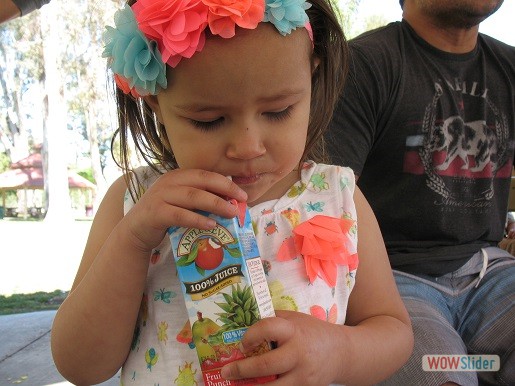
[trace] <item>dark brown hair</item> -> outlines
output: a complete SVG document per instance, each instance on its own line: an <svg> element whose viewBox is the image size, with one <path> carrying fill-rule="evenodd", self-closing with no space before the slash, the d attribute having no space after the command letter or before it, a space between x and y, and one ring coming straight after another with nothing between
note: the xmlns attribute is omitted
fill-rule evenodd
<svg viewBox="0 0 515 386"><path fill-rule="evenodd" d="M309 125L305 149L301 162L309 159L318 162L328 162L324 144L324 134L331 120L336 103L342 89L347 72L347 64L348 52L347 43L341 27L340 20L330 0L308 0L311 5L307 12L313 32L314 46L312 61L316 58L320 61L312 77L312 92ZM130 192L134 197L138 191L130 161L129 142L133 142L140 157L147 164L159 173L163 170L170 170L178 167L163 125L159 123L152 111L142 98L137 98L124 94L120 89L116 89L116 99L118 107L118 116L119 126L113 138L113 144L119 137L120 153L118 159L113 152L115 146L111 146L113 157L118 165L123 169Z"/></svg>

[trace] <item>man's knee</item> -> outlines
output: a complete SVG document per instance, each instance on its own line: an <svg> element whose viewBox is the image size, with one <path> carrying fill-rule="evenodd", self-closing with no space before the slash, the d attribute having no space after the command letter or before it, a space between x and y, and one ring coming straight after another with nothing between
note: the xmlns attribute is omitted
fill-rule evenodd
<svg viewBox="0 0 515 386"><path fill-rule="evenodd" d="M425 355L466 355L467 351L464 343L445 315L447 312L439 310L433 305L420 299L404 298L405 305L410 314L415 340L414 350L408 361L399 371L381 385L408 385L415 384L436 386L443 385L477 385L477 375L473 372L425 371L423 365L423 359Z"/></svg>
<svg viewBox="0 0 515 386"><path fill-rule="evenodd" d="M507 267L501 267L488 274L477 290L470 295L471 301L468 307L469 311L462 316L464 320L461 327L461 335L467 347L468 353L472 355L498 355L500 360L500 371L484 372L477 373L481 383L487 385L515 385L515 355L514 351L515 331L513 324L515 317L515 266L511 265Z"/></svg>

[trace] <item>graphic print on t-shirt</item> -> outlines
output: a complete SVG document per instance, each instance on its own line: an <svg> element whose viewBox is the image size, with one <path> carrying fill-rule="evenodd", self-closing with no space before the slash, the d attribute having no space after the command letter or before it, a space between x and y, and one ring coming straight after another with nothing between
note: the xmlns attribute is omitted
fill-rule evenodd
<svg viewBox="0 0 515 386"><path fill-rule="evenodd" d="M486 203L494 196L494 178L508 178L511 174L511 166L508 162L508 125L506 117L488 98L488 90L477 92L477 83L467 94L466 83L455 81L463 87L458 89L450 83L435 82L435 90L432 100L427 104L422 120L416 123L416 134L407 137L403 172L426 176L426 185L442 198L442 202L452 205L465 202ZM452 104L456 106L455 112L443 113L441 97L444 93L445 85L453 98ZM474 118L478 109L488 109L482 115L488 117L487 121ZM463 189L453 189L448 185L460 183Z"/></svg>

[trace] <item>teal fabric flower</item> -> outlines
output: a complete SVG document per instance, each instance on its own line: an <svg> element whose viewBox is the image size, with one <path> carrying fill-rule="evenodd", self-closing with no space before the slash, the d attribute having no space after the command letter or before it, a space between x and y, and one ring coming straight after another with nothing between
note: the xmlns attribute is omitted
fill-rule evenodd
<svg viewBox="0 0 515 386"><path fill-rule="evenodd" d="M273 23L277 30L283 35L289 34L298 27L304 27L309 20L305 11L312 5L303 0L266 0L265 15L263 21Z"/></svg>
<svg viewBox="0 0 515 386"><path fill-rule="evenodd" d="M155 41L149 41L139 29L132 9L127 5L122 9L117 11L114 16L115 22L115 28L107 26L103 36L104 41L106 45L102 56L110 59L110 66L114 74L122 78L126 81L131 93L139 96L152 95L156 95L159 90L158 86L165 89L167 85L166 74L166 67L163 62Z"/></svg>

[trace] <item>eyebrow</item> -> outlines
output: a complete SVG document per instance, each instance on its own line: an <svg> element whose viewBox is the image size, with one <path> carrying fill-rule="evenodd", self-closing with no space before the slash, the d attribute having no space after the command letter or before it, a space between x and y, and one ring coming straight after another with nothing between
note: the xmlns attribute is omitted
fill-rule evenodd
<svg viewBox="0 0 515 386"><path fill-rule="evenodd" d="M301 89L287 89L289 90L284 90L277 94L271 96L267 96L259 98L257 101L258 103L273 102L285 99L289 97L300 95L305 91Z"/></svg>
<svg viewBox="0 0 515 386"><path fill-rule="evenodd" d="M305 91L301 89L287 89L280 92L276 94L269 96L264 96L257 99L256 103L260 104L263 103L271 103L283 100L292 97L300 95ZM226 108L226 106L214 104L203 104L203 102L197 103L176 105L175 107L186 112L192 112L199 113L207 111L214 111Z"/></svg>

